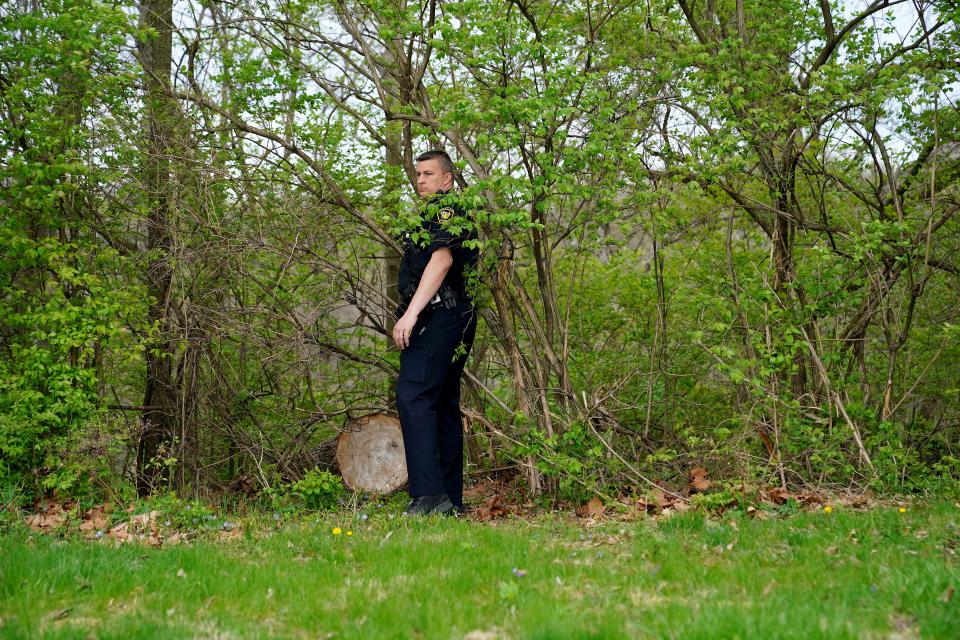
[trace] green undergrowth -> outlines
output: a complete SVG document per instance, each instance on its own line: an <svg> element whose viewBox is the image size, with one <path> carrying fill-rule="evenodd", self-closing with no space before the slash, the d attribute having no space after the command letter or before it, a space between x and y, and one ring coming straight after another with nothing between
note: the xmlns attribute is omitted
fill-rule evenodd
<svg viewBox="0 0 960 640"><path fill-rule="evenodd" d="M0 538L0 637L9 638L545 638L815 638L956 637L960 619L960 574L957 555L960 544L960 508L949 500L930 504L857 510L808 511L760 520L736 510L713 516L697 511L627 522L606 519L595 525L556 513L484 523L452 519L407 520L393 503L363 511L320 514L291 521L270 518L243 523L247 535L228 542L200 540L188 545L152 547L40 535L15 525Z"/></svg>

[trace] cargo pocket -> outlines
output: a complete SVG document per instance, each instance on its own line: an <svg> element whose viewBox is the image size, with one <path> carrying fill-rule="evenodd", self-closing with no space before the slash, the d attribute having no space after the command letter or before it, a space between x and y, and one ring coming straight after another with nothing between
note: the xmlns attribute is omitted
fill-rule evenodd
<svg viewBox="0 0 960 640"><path fill-rule="evenodd" d="M421 347L409 347L401 351L400 358L400 370L399 381L404 382L422 383L426 381L427 371L431 357L430 351Z"/></svg>

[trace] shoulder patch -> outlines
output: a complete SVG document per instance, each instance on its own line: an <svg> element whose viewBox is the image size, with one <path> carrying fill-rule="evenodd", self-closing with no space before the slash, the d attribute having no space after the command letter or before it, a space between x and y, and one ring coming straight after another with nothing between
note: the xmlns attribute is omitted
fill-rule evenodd
<svg viewBox="0 0 960 640"><path fill-rule="evenodd" d="M449 207L444 207L439 210L438 217L440 221L445 222L449 220L453 217L454 213L453 209Z"/></svg>

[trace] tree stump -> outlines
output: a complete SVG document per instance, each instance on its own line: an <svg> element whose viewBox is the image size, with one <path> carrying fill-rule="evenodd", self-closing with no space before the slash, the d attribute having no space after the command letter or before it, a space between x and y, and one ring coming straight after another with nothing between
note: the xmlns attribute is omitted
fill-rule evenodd
<svg viewBox="0 0 960 640"><path fill-rule="evenodd" d="M348 488L381 493L386 493L396 490L405 484L408 480L400 422L397 418L381 414L371 414L357 419L349 423L339 435L337 441L336 458L344 481Z"/></svg>

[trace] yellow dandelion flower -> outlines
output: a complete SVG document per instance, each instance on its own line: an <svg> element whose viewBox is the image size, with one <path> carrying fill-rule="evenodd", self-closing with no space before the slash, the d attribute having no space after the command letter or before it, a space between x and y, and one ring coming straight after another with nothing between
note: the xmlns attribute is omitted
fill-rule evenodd
<svg viewBox="0 0 960 640"><path fill-rule="evenodd" d="M832 507L828 505L826 506L824 506L823 511L826 513L831 513L832 511Z"/></svg>
<svg viewBox="0 0 960 640"><path fill-rule="evenodd" d="M906 508L904 507L900 507L898 510L898 512L902 514L902 513L906 513Z"/></svg>
<svg viewBox="0 0 960 640"><path fill-rule="evenodd" d="M346 531L346 533L347 536L352 536L353 534L354 533L350 530Z"/></svg>
<svg viewBox="0 0 960 640"><path fill-rule="evenodd" d="M332 530L333 535L340 535L342 531L340 527L334 527Z"/></svg>

